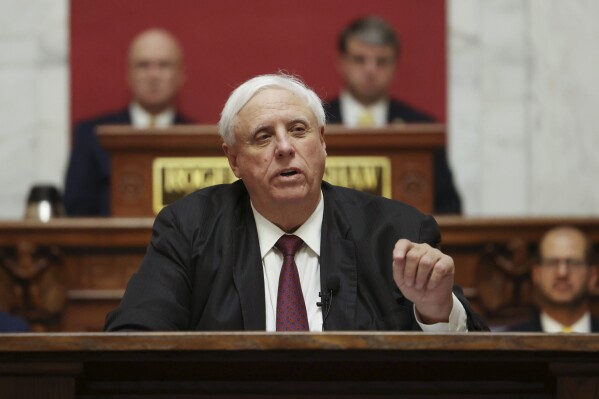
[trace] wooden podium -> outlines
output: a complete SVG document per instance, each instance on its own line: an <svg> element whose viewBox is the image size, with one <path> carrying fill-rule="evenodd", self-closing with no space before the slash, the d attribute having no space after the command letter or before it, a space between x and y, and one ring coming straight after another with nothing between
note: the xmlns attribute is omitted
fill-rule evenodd
<svg viewBox="0 0 599 399"><path fill-rule="evenodd" d="M97 129L101 144L111 155L112 174L111 187L112 216L152 216L156 213L153 204L153 182L152 173L154 160L161 157L225 157L221 148L222 142L215 126L206 125L202 126L175 126L165 130L141 130L126 126L102 126ZM326 127L325 136L328 156L375 156L387 158L390 163L390 173L391 197L408 203L427 213L432 213L434 180L433 171L433 153L434 149L445 145L445 129L443 125L435 124L411 124L394 126L373 130L349 129L334 125Z"/></svg>
<svg viewBox="0 0 599 399"><path fill-rule="evenodd" d="M3 335L0 341L0 397L29 399L106 398L260 398L264 397L301 398L531 398L540 399L599 398L599 341L594 335L506 334L472 333L448 334L401 333L210 333L14 334Z"/></svg>

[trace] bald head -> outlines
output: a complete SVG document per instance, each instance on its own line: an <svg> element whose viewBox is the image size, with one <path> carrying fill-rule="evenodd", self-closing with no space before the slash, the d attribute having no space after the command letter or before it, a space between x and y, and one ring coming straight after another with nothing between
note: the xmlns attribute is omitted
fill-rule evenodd
<svg viewBox="0 0 599 399"><path fill-rule="evenodd" d="M532 268L532 279L536 289L537 296L546 311L555 318L560 314L555 312L559 309L578 315L587 309L589 295L596 285L597 277L596 268L592 265L591 256L591 243L584 233L574 227L565 227L552 228L542 237L539 247L540 261ZM565 321L560 321L568 325Z"/></svg>
<svg viewBox="0 0 599 399"><path fill-rule="evenodd" d="M586 262L590 262L591 243L582 231L570 226L562 226L551 229L545 233L540 242L539 251L542 258L554 253L562 254L565 253L576 253L580 259Z"/></svg>
<svg viewBox="0 0 599 399"><path fill-rule="evenodd" d="M173 105L176 95L184 80L181 46L173 35L163 29L149 29L138 34L132 42L129 51L128 81L134 100L147 111L153 114L160 113Z"/></svg>

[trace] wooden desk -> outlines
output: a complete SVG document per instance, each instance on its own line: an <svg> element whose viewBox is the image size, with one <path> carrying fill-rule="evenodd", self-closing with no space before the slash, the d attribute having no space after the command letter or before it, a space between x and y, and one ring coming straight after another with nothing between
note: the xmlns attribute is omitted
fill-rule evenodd
<svg viewBox="0 0 599 399"><path fill-rule="evenodd" d="M47 224L32 221L0 222L0 310L12 309L28 318L39 331L101 331L106 313L117 306L127 282L140 263L151 236L152 218L99 218L95 219L56 219ZM442 250L454 258L456 266L456 283L460 285L471 302L492 326L499 328L507 323L523 318L529 310L531 302L529 271L537 244L543 233L555 225L567 224L579 227L589 235L595 246L599 250L599 219L575 218L483 218L437 217L443 237ZM599 314L599 291L595 290L593 298L594 313Z"/></svg>
<svg viewBox="0 0 599 399"><path fill-rule="evenodd" d="M278 334L256 333L213 333L93 334L7 334L0 341L0 397L29 399L106 398L238 398L284 397L303 398L424 398L534 398L538 399L595 398L599 396L599 340L593 335L501 334L478 333L460 334L389 333L286 333Z"/></svg>
<svg viewBox="0 0 599 399"><path fill-rule="evenodd" d="M47 224L30 220L10 222L0 222L0 310L14 310L29 320L35 331L101 331L106 313L116 307L132 274L138 268L151 236L152 218L105 218L71 219L53 219Z"/></svg>
<svg viewBox="0 0 599 399"><path fill-rule="evenodd" d="M222 142L215 126L209 125L197 126L174 126L168 129L158 130L141 130L126 126L100 126L97 132L103 148L110 152L112 169L111 188L112 215L121 217L138 216L153 216L152 197L152 171L153 161L159 157L223 157ZM327 126L325 138L328 156L381 156L389 159L391 163L391 184L392 198L404 201L428 213L432 212L434 179L433 172L433 149L445 146L445 126L438 124L407 124L387 127L373 130L359 129L348 129L337 125Z"/></svg>

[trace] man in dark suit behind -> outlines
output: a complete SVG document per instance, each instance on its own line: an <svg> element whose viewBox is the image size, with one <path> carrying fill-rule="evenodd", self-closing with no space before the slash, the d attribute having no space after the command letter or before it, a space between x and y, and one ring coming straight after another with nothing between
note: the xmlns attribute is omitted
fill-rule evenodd
<svg viewBox="0 0 599 399"><path fill-rule="evenodd" d="M0 333L4 333L29 332L29 326L27 322L23 319L19 317L0 311Z"/></svg>
<svg viewBox="0 0 599 399"><path fill-rule="evenodd" d="M151 29L142 32L134 39L130 47L128 65L128 82L132 96L132 101L127 108L120 111L81 122L76 125L74 132L74 141L66 177L64 197L64 204L68 216L110 216L110 179L111 175L109 154L102 148L96 135L96 129L99 125L110 124L132 125L138 128L164 128L174 124L189 123L186 119L175 111L174 103L176 95L184 80L181 46L170 33L160 29Z"/></svg>
<svg viewBox="0 0 599 399"><path fill-rule="evenodd" d="M382 19L375 17L366 17L353 22L341 32L338 42L339 56L338 69L345 82L345 87L339 97L324 102L328 123L341 123L348 127L379 127L395 123L431 123L436 121L430 116L401 101L391 98L389 92L394 78L400 46L394 30ZM453 178L447 160L445 147L440 147L434 151L434 212L438 214L461 214L461 200L453 182Z"/></svg>
<svg viewBox="0 0 599 399"><path fill-rule="evenodd" d="M324 111L319 98L300 81L286 75L265 75L248 80L232 93L224 107L219 125L224 150L234 174L241 180L200 190L166 207L157 217L150 246L139 270L130 281L120 306L107 317L105 330L265 330L269 331L392 330L460 331L487 329L486 325L471 309L460 290L453 285L455 267L452 259L436 248L440 241L440 233L434 219L403 203L331 185L322 181L326 156ZM319 292L328 293L328 300L319 299Z"/></svg>
<svg viewBox="0 0 599 399"><path fill-rule="evenodd" d="M598 276L596 267L593 261L591 241L578 229L571 227L564 226L549 230L543 237L539 246L539 261L532 267L532 279L536 300L540 310L531 316L528 321L511 327L510 331L539 332L575 332L582 333L599 332L599 320L590 314L590 294L596 286Z"/></svg>

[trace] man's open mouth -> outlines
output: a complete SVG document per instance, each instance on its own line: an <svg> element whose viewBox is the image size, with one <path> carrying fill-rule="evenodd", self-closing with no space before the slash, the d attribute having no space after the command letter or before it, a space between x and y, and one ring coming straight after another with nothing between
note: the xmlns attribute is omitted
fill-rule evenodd
<svg viewBox="0 0 599 399"><path fill-rule="evenodd" d="M297 174L298 172L294 170L289 170L291 171L286 171L281 173L280 175L283 176L291 176Z"/></svg>

